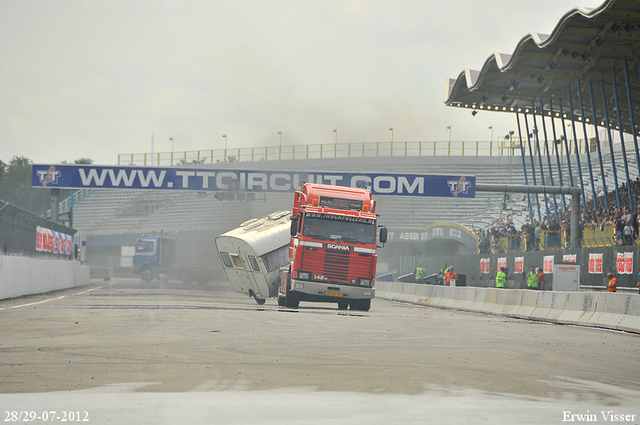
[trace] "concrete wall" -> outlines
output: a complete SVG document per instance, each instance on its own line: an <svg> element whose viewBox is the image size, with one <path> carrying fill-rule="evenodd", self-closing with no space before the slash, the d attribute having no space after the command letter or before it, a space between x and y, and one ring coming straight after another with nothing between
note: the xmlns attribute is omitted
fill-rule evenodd
<svg viewBox="0 0 640 425"><path fill-rule="evenodd" d="M376 284L376 297L390 300L422 305L501 315L518 318L545 321L556 323L592 326L640 333L640 295L602 292L566 292L538 291L522 289L503 289L476 287L452 287L395 282L378 282Z"/></svg>
<svg viewBox="0 0 640 425"><path fill-rule="evenodd" d="M25 257L0 255L0 299L15 298L25 295L42 293L89 284L89 267L83 266L77 261L72 261L60 259L37 259Z"/></svg>

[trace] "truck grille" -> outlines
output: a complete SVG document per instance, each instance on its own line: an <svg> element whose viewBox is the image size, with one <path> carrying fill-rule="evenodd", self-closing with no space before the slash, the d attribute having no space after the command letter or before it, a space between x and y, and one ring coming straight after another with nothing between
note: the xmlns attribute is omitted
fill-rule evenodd
<svg viewBox="0 0 640 425"><path fill-rule="evenodd" d="M331 281L338 282L345 284L352 284L351 280L361 277L370 277L373 260L373 256L366 254L366 255L350 251L319 250L313 249L304 249L301 264L301 270L310 271L316 274L320 272Z"/></svg>

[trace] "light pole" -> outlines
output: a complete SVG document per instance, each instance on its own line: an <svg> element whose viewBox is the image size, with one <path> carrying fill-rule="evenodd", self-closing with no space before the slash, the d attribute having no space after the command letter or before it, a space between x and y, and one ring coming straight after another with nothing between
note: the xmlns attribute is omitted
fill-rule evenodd
<svg viewBox="0 0 640 425"><path fill-rule="evenodd" d="M337 129L333 129L334 134L335 132L335 137L334 154L334 158L337 157L337 144L338 136Z"/></svg>
<svg viewBox="0 0 640 425"><path fill-rule="evenodd" d="M227 162L227 135L225 134L221 136L224 138L224 162Z"/></svg>
<svg viewBox="0 0 640 425"><path fill-rule="evenodd" d="M452 128L451 126L447 126L447 128L449 131L449 143L451 143L451 132Z"/></svg>
<svg viewBox="0 0 640 425"><path fill-rule="evenodd" d="M494 141L493 140L493 126L489 126L488 129L491 131L490 142Z"/></svg>
<svg viewBox="0 0 640 425"><path fill-rule="evenodd" d="M168 139L170 140L172 145L171 148L171 153L170 164L173 165L174 147L174 139L172 137Z"/></svg>
<svg viewBox="0 0 640 425"><path fill-rule="evenodd" d="M278 133L277 133L280 137L280 145L279 154L279 158L281 161L282 153L282 131L278 131Z"/></svg>
<svg viewBox="0 0 640 425"><path fill-rule="evenodd" d="M391 141L393 145L394 139L393 127L390 127L389 129L391 132Z"/></svg>

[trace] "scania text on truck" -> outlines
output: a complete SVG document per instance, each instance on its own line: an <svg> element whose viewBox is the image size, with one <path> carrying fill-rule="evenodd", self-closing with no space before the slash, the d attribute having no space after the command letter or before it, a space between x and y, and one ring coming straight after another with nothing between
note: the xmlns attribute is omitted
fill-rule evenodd
<svg viewBox="0 0 640 425"><path fill-rule="evenodd" d="M274 298L278 293L280 268L289 263L289 235L291 211L279 211L260 219L252 219L243 223L237 228L229 231L219 236L214 240L226 275L236 292L247 294L255 299L258 304L264 304L266 297Z"/></svg>
<svg viewBox="0 0 640 425"><path fill-rule="evenodd" d="M377 260L378 242L385 244L387 237L387 229L377 224L376 204L370 190L357 188L306 183L300 191L295 191L290 236L289 255L292 259L288 268L282 270L278 298L278 305L297 309L300 301L327 302L336 302L339 309L368 311L375 295L374 282Z"/></svg>

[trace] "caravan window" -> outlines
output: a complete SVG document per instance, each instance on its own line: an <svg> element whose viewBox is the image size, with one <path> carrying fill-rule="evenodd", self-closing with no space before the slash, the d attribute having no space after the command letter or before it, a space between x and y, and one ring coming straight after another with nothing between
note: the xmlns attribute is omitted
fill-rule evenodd
<svg viewBox="0 0 640 425"><path fill-rule="evenodd" d="M259 273L260 269L258 263L255 257L250 255L249 254L248 258L251 266L254 271L258 271Z"/></svg>
<svg viewBox="0 0 640 425"><path fill-rule="evenodd" d="M233 265L230 257L228 253L226 252L220 252L220 255L223 263L225 267L233 267Z"/></svg>
<svg viewBox="0 0 640 425"><path fill-rule="evenodd" d="M285 265L289 264L290 260L289 255L289 246L288 244L266 254L261 257L264 262L268 272L275 270Z"/></svg>
<svg viewBox="0 0 640 425"><path fill-rule="evenodd" d="M238 268L243 269L244 267L239 255L235 254L230 254L231 259L235 268Z"/></svg>

